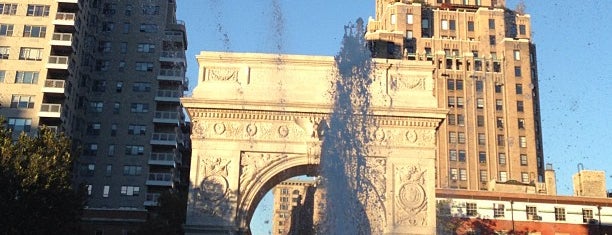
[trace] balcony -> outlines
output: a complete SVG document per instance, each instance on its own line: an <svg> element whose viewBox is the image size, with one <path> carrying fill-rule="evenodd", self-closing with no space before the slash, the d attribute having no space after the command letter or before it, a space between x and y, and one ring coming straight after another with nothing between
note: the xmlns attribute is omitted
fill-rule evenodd
<svg viewBox="0 0 612 235"><path fill-rule="evenodd" d="M74 26L75 24L76 13L59 12L57 12L55 19L53 22L53 24L58 25L69 25Z"/></svg>
<svg viewBox="0 0 612 235"><path fill-rule="evenodd" d="M185 77L185 71L182 69L160 69L160 73L158 77L156 78L159 80L174 81L178 81L183 82Z"/></svg>
<svg viewBox="0 0 612 235"><path fill-rule="evenodd" d="M61 116L61 104L57 104L43 103L41 106L40 112L38 114L39 117L43 117L60 118Z"/></svg>
<svg viewBox="0 0 612 235"><path fill-rule="evenodd" d="M171 173L149 173L149 175L146 182L146 185L151 186L167 186L172 187L173 185L173 174Z"/></svg>
<svg viewBox="0 0 612 235"><path fill-rule="evenodd" d="M172 152L166 153L156 152L152 152L148 161L149 166L150 165L155 165L166 166L175 167L176 165L176 158L177 158L176 154Z"/></svg>
<svg viewBox="0 0 612 235"><path fill-rule="evenodd" d="M150 144L159 145L177 146L177 135L174 133L153 133L151 139Z"/></svg>
<svg viewBox="0 0 612 235"><path fill-rule="evenodd" d="M160 197L160 193L147 193L146 196L146 198L144 202L144 206L157 206L158 204L158 198Z"/></svg>
<svg viewBox="0 0 612 235"><path fill-rule="evenodd" d="M71 46L72 44L72 36L74 36L70 33L53 33L52 40L50 41L51 45L56 46Z"/></svg>
<svg viewBox="0 0 612 235"><path fill-rule="evenodd" d="M78 0L56 0L60 3L73 3L77 4L78 2Z"/></svg>
<svg viewBox="0 0 612 235"><path fill-rule="evenodd" d="M178 124L179 122L179 117L180 117L178 112L162 111L156 111L155 114L153 121L155 123L159 123Z"/></svg>
<svg viewBox="0 0 612 235"><path fill-rule="evenodd" d="M182 95L183 94L179 91L175 90L158 90L156 97L155 96L155 101L177 102L180 102L180 98Z"/></svg>
<svg viewBox="0 0 612 235"><path fill-rule="evenodd" d="M53 69L63 69L67 70L68 69L69 57L67 56L57 56L51 55L50 57L49 55L49 60L46 66L46 68Z"/></svg>
<svg viewBox="0 0 612 235"><path fill-rule="evenodd" d="M64 94L65 88L65 80L50 79L46 79L44 86L42 91L46 93L51 93Z"/></svg>
<svg viewBox="0 0 612 235"><path fill-rule="evenodd" d="M160 61L170 62L183 63L183 64L186 63L186 59L184 51L162 51L160 57Z"/></svg>

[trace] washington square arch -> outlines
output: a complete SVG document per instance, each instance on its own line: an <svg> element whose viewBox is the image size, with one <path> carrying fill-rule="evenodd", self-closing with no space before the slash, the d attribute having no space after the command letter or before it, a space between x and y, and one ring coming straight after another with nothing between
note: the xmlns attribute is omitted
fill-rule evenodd
<svg viewBox="0 0 612 235"><path fill-rule="evenodd" d="M197 58L199 65L198 84L191 97L182 99L193 124L192 142L193 148L190 177L191 185L187 209L186 234L248 234L250 221L255 209L265 193L282 181L298 175L317 175L321 154L321 129L332 112L331 85L336 74L334 57L244 53L202 52ZM374 59L372 63L371 112L374 121L368 159L373 185L379 196L373 200L380 202L377 208L365 208L371 228L380 228L383 234L435 234L435 172L436 130L447 112L438 108L432 72L435 68L429 62L385 59Z"/></svg>

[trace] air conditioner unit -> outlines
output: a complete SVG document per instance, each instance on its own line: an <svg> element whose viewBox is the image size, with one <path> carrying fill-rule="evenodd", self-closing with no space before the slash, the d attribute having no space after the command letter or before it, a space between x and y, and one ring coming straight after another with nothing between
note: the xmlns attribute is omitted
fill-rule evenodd
<svg viewBox="0 0 612 235"><path fill-rule="evenodd" d="M542 219L542 217L538 215L528 215L528 219L531 220L536 220L541 221Z"/></svg>

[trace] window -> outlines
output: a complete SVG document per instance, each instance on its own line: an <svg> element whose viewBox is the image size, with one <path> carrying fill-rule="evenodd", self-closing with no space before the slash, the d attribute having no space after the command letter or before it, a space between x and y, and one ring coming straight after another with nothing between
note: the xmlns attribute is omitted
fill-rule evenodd
<svg viewBox="0 0 612 235"><path fill-rule="evenodd" d="M282 188L281 190L281 194L286 195L290 194L289 193L289 190L286 188Z"/></svg>
<svg viewBox="0 0 612 235"><path fill-rule="evenodd" d="M521 182L525 183L529 183L530 182L529 175L527 172L521 172Z"/></svg>
<svg viewBox="0 0 612 235"><path fill-rule="evenodd" d="M515 66L514 69L515 73L515 77L521 77L522 75L521 67L519 66Z"/></svg>
<svg viewBox="0 0 612 235"><path fill-rule="evenodd" d="M452 161L457 161L457 151L455 150L449 150L449 160Z"/></svg>
<svg viewBox="0 0 612 235"><path fill-rule="evenodd" d="M453 96L449 96L448 99L448 107L455 107L455 97Z"/></svg>
<svg viewBox="0 0 612 235"><path fill-rule="evenodd" d="M486 152L479 152L479 163L486 163L487 161Z"/></svg>
<svg viewBox="0 0 612 235"><path fill-rule="evenodd" d="M460 144L464 144L466 140L465 133L463 132L458 132L458 143Z"/></svg>
<svg viewBox="0 0 612 235"><path fill-rule="evenodd" d="M448 30L449 28L449 24L448 20L442 20L441 23L441 29L444 30Z"/></svg>
<svg viewBox="0 0 612 235"><path fill-rule="evenodd" d="M124 71L125 69L126 64L125 60L121 60L120 62L119 60L118 70L120 71Z"/></svg>
<svg viewBox="0 0 612 235"><path fill-rule="evenodd" d="M125 11L124 12L125 16L130 16L132 15L132 11L133 7L131 4L127 4L125 7Z"/></svg>
<svg viewBox="0 0 612 235"><path fill-rule="evenodd" d="M527 146L527 141L525 136L519 136L520 147L522 148L526 148Z"/></svg>
<svg viewBox="0 0 612 235"><path fill-rule="evenodd" d="M95 164L81 164L80 166L80 170L79 174L82 176L93 176L95 172Z"/></svg>
<svg viewBox="0 0 612 235"><path fill-rule="evenodd" d="M514 59L516 60L520 60L520 51L518 50L514 50Z"/></svg>
<svg viewBox="0 0 612 235"><path fill-rule="evenodd" d="M125 154L128 155L143 155L144 153L144 146L131 145L127 145L125 149Z"/></svg>
<svg viewBox="0 0 612 235"><path fill-rule="evenodd" d="M9 59L10 51L10 47L4 46L0 46L0 59Z"/></svg>
<svg viewBox="0 0 612 235"><path fill-rule="evenodd" d="M101 113L103 110L103 105L104 103L100 101L96 101L92 102L89 102L89 111L92 112L97 113Z"/></svg>
<svg viewBox="0 0 612 235"><path fill-rule="evenodd" d="M86 187L87 191L87 195L90 196L91 196L92 192L92 190L93 186L91 184L87 184Z"/></svg>
<svg viewBox="0 0 612 235"><path fill-rule="evenodd" d="M141 166L133 165L125 165L123 171L123 175L128 176L138 176L142 174L142 168Z"/></svg>
<svg viewBox="0 0 612 235"><path fill-rule="evenodd" d="M0 36L11 36L13 35L14 25L12 24L0 24Z"/></svg>
<svg viewBox="0 0 612 235"><path fill-rule="evenodd" d="M495 44L496 46L496 36L494 35L489 35L489 41L490 45L494 46Z"/></svg>
<svg viewBox="0 0 612 235"><path fill-rule="evenodd" d="M497 128L503 129L504 125L504 122L502 117L497 117L496 124Z"/></svg>
<svg viewBox="0 0 612 235"><path fill-rule="evenodd" d="M458 160L461 162L465 162L466 160L466 152L463 150L459 150L458 153Z"/></svg>
<svg viewBox="0 0 612 235"><path fill-rule="evenodd" d="M429 29L429 19L422 19L422 29Z"/></svg>
<svg viewBox="0 0 612 235"><path fill-rule="evenodd" d="M24 109L30 109L34 107L34 96L26 95L12 95L11 108Z"/></svg>
<svg viewBox="0 0 612 235"><path fill-rule="evenodd" d="M455 125L456 123L455 115L453 114L449 114L447 120L448 125Z"/></svg>
<svg viewBox="0 0 612 235"><path fill-rule="evenodd" d="M466 203L466 214L469 216L477 216L477 204L475 203Z"/></svg>
<svg viewBox="0 0 612 235"><path fill-rule="evenodd" d="M555 207L555 221L565 221L566 219L566 215L565 208L559 207Z"/></svg>
<svg viewBox="0 0 612 235"><path fill-rule="evenodd" d="M489 29L495 29L495 19L489 19L488 21Z"/></svg>
<svg viewBox="0 0 612 235"><path fill-rule="evenodd" d="M407 14L406 18L406 22L407 24L411 24L415 23L413 21L413 14Z"/></svg>
<svg viewBox="0 0 612 235"><path fill-rule="evenodd" d="M498 84L496 84L495 87L495 93L502 93L502 85Z"/></svg>
<svg viewBox="0 0 612 235"><path fill-rule="evenodd" d="M108 198L109 197L110 187L111 186L105 185L103 188L103 196L104 198Z"/></svg>
<svg viewBox="0 0 612 235"><path fill-rule="evenodd" d="M140 191L140 188L136 186L122 186L121 189L121 195L128 196L138 196Z"/></svg>
<svg viewBox="0 0 612 235"><path fill-rule="evenodd" d="M477 98L477 109L483 109L484 107L484 99L482 98Z"/></svg>
<svg viewBox="0 0 612 235"><path fill-rule="evenodd" d="M496 111L503 111L503 100L499 99L497 99L496 102Z"/></svg>
<svg viewBox="0 0 612 235"><path fill-rule="evenodd" d="M137 62L136 65L136 71L146 71L150 72L153 71L153 63L147 62Z"/></svg>
<svg viewBox="0 0 612 235"><path fill-rule="evenodd" d="M126 54L127 52L127 44L128 46L127 42L121 42L120 45L120 50L121 54Z"/></svg>
<svg viewBox="0 0 612 235"><path fill-rule="evenodd" d="M132 103L131 106L131 112L136 113L144 113L148 112L148 110L149 104L143 103Z"/></svg>
<svg viewBox="0 0 612 235"><path fill-rule="evenodd" d="M86 144L84 150L83 149L83 154L89 156L93 156L97 155L98 149L98 145L94 143L89 143L91 144Z"/></svg>
<svg viewBox="0 0 612 235"><path fill-rule="evenodd" d="M450 171L450 179L453 180L457 180L458 178L458 170L455 168L451 168Z"/></svg>
<svg viewBox="0 0 612 235"><path fill-rule="evenodd" d="M116 85L115 88L117 89L115 89L117 93L121 93L123 88L123 83L122 81L118 81L117 83L116 81Z"/></svg>
<svg viewBox="0 0 612 235"><path fill-rule="evenodd" d="M397 22L397 18L396 14L391 14L390 17L390 24L395 25Z"/></svg>
<svg viewBox="0 0 612 235"><path fill-rule="evenodd" d="M482 92L483 90L483 81L477 80L475 84L476 90L476 92Z"/></svg>
<svg viewBox="0 0 612 235"><path fill-rule="evenodd" d="M459 108L463 108L464 106L464 98L462 97L457 97L457 107Z"/></svg>
<svg viewBox="0 0 612 235"><path fill-rule="evenodd" d="M111 131L110 135L112 136L116 136L117 130L117 125L118 124L114 123L112 124L111 125Z"/></svg>
<svg viewBox="0 0 612 235"><path fill-rule="evenodd" d="M92 123L88 123L87 126L87 131L86 131L88 135L99 135L100 133L101 127L101 123L99 122L94 122Z"/></svg>
<svg viewBox="0 0 612 235"><path fill-rule="evenodd" d="M457 80L456 83L456 90L463 90L463 80Z"/></svg>
<svg viewBox="0 0 612 235"><path fill-rule="evenodd" d="M413 31L411 30L407 30L406 33L406 38L408 39L412 39L413 37Z"/></svg>
<svg viewBox="0 0 612 235"><path fill-rule="evenodd" d="M151 53L155 52L155 44L141 43L140 42L137 46L137 50L138 52L147 53Z"/></svg>
<svg viewBox="0 0 612 235"><path fill-rule="evenodd" d="M123 34L128 34L130 32L130 28L131 24L126 22L124 22L123 25Z"/></svg>
<svg viewBox="0 0 612 235"><path fill-rule="evenodd" d="M527 219L529 219L533 220L537 218L537 208L534 206L526 206L526 211Z"/></svg>
<svg viewBox="0 0 612 235"><path fill-rule="evenodd" d="M467 26L467 28L469 32L473 32L475 27L474 25L474 21L468 21Z"/></svg>
<svg viewBox="0 0 612 235"><path fill-rule="evenodd" d="M140 32L151 33L157 32L158 30L158 26L155 24L141 24L140 27Z"/></svg>
<svg viewBox="0 0 612 235"><path fill-rule="evenodd" d="M102 27L101 31L104 32L109 33L107 32L112 32L114 29L114 22L107 21L102 23Z"/></svg>
<svg viewBox="0 0 612 235"><path fill-rule="evenodd" d="M39 26L29 25L25 25L24 28L23 37L29 37L40 38L44 38L46 35L46 26Z"/></svg>
<svg viewBox="0 0 612 235"><path fill-rule="evenodd" d="M112 144L108 146L108 152L107 154L110 158L110 156L114 156L115 152L115 146L116 145Z"/></svg>
<svg viewBox="0 0 612 235"><path fill-rule="evenodd" d="M146 126L144 125L129 125L128 130L128 134L131 135L145 135L146 133Z"/></svg>
<svg viewBox="0 0 612 235"><path fill-rule="evenodd" d="M142 9L142 14L145 15L158 15L160 11L160 6L148 5L144 5Z"/></svg>
<svg viewBox="0 0 612 235"><path fill-rule="evenodd" d="M593 210L589 209L583 209L582 212L583 218L583 222L585 223L589 223L593 218Z"/></svg>
<svg viewBox="0 0 612 235"><path fill-rule="evenodd" d="M465 124L465 116L460 114L458 115L457 116L457 124L460 126L464 126Z"/></svg>
<svg viewBox="0 0 612 235"><path fill-rule="evenodd" d="M520 112L524 112L524 105L523 101L517 101L517 111Z"/></svg>
<svg viewBox="0 0 612 235"><path fill-rule="evenodd" d="M516 94L523 94L523 91L522 84L516 84Z"/></svg>
<svg viewBox="0 0 612 235"><path fill-rule="evenodd" d="M31 119L17 118L8 118L8 128L12 130L14 134L15 133L26 132L30 132L31 128L31 124L32 120Z"/></svg>
<svg viewBox="0 0 612 235"><path fill-rule="evenodd" d="M449 23L449 29L452 30L456 30L456 21L454 20L450 20Z"/></svg>
<svg viewBox="0 0 612 235"><path fill-rule="evenodd" d="M49 16L50 6L48 5L34 5L28 4L28 6L26 16Z"/></svg>
<svg viewBox="0 0 612 235"><path fill-rule="evenodd" d="M0 14L3 15L16 15L16 11L18 6L17 4L9 3L0 3Z"/></svg>
<svg viewBox="0 0 612 235"><path fill-rule="evenodd" d="M137 92L149 92L151 89L151 83L147 82L135 82L132 87L132 91Z"/></svg>
<svg viewBox="0 0 612 235"><path fill-rule="evenodd" d="M107 164L106 167L105 176L109 177L110 176L112 175L112 164Z"/></svg>
<svg viewBox="0 0 612 235"><path fill-rule="evenodd" d="M447 89L451 91L455 89L455 80L451 79L448 79L447 82Z"/></svg>
<svg viewBox="0 0 612 235"><path fill-rule="evenodd" d="M521 129L525 129L525 120L526 119L520 118L518 120L518 128Z"/></svg>
<svg viewBox="0 0 612 235"><path fill-rule="evenodd" d="M497 145L500 146L504 146L505 144L505 140L504 135L498 135L497 138Z"/></svg>
<svg viewBox="0 0 612 235"><path fill-rule="evenodd" d="M519 34L521 35L525 35L526 33L526 26L522 24L520 25L519 26Z"/></svg>
<svg viewBox="0 0 612 235"><path fill-rule="evenodd" d="M484 116L480 115L478 115L477 118L477 126L480 127L484 127Z"/></svg>
<svg viewBox="0 0 612 235"><path fill-rule="evenodd" d="M39 75L39 72L29 71L17 71L16 74L15 79L15 83L32 84L37 84Z"/></svg>
<svg viewBox="0 0 612 235"><path fill-rule="evenodd" d="M98 51L101 52L107 53L112 51L112 43L109 41L100 41L98 47Z"/></svg>
<svg viewBox="0 0 612 235"><path fill-rule="evenodd" d="M478 133L478 144L481 145L485 145L486 143L486 137L484 133Z"/></svg>
<svg viewBox="0 0 612 235"><path fill-rule="evenodd" d="M463 168L462 167L459 171L459 179L462 181L466 181L467 179L467 170Z"/></svg>
<svg viewBox="0 0 612 235"><path fill-rule="evenodd" d="M504 211L505 213L504 206L505 208L504 204L494 204L493 209L494 207L494 218L497 218L504 217Z"/></svg>
<svg viewBox="0 0 612 235"><path fill-rule="evenodd" d="M498 162L501 166L502 165L506 164L506 157L505 153L499 153L498 156Z"/></svg>
<svg viewBox="0 0 612 235"><path fill-rule="evenodd" d="M527 155L523 154L521 154L520 157L520 164L523 166L527 166L528 164L528 160Z"/></svg>
<svg viewBox="0 0 612 235"><path fill-rule="evenodd" d="M116 4L112 3L105 3L103 9L103 14L107 16L111 16L115 14L116 14Z"/></svg>
<svg viewBox="0 0 612 235"><path fill-rule="evenodd" d="M456 132L449 132L449 143L457 143L457 139Z"/></svg>
<svg viewBox="0 0 612 235"><path fill-rule="evenodd" d="M19 60L26 60L41 61L43 56L43 49L41 48L28 48L22 47L20 50Z"/></svg>
<svg viewBox="0 0 612 235"><path fill-rule="evenodd" d="M487 182L488 180L488 175L486 170L480 170L479 175L480 177L480 181L483 182Z"/></svg>
<svg viewBox="0 0 612 235"><path fill-rule="evenodd" d="M94 92L105 92L106 88L106 81L104 80L94 80L93 83L91 90Z"/></svg>
<svg viewBox="0 0 612 235"><path fill-rule="evenodd" d="M110 61L108 60L97 60L95 70L98 71L108 71L108 70L110 67Z"/></svg>
<svg viewBox="0 0 612 235"><path fill-rule="evenodd" d="M502 182L506 182L507 180L507 172L505 171L500 171L499 174L499 181Z"/></svg>

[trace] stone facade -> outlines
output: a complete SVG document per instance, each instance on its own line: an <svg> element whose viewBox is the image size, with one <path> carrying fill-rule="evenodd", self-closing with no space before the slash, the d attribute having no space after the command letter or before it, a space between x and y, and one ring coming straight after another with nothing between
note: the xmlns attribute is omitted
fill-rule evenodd
<svg viewBox="0 0 612 235"><path fill-rule="evenodd" d="M265 193L282 181L297 175L317 175L321 151L317 128L331 113L331 85L335 75L333 57L236 53L202 52L198 57L199 67L198 85L193 92L193 97L181 99L193 123L193 154L190 179L191 183L186 226L186 234L212 234L225 231L246 233L255 208ZM371 127L372 141L367 161L372 163L369 171L376 190L380 192L376 200L382 202L379 207L366 209L372 227L379 228L386 234L404 234L409 230L413 234L433 234L435 230L435 167L436 129L448 111L438 108L434 90L435 83L431 76L433 68L430 63L398 60L374 60L373 81L370 91L372 95L372 114L376 123Z"/></svg>
<svg viewBox="0 0 612 235"><path fill-rule="evenodd" d="M589 197L594 197L607 198L606 181L605 171L587 170L580 170L578 173L574 174L572 178L574 187L574 196Z"/></svg>

